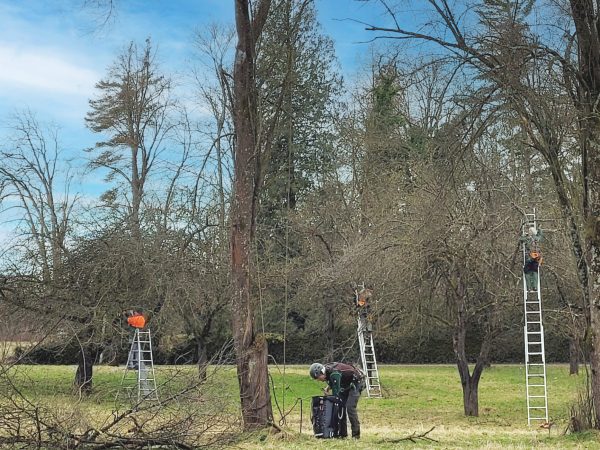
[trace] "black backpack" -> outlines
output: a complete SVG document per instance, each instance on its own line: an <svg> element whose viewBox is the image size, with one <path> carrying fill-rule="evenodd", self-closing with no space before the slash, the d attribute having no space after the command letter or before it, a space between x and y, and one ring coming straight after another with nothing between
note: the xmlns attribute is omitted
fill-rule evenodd
<svg viewBox="0 0 600 450"><path fill-rule="evenodd" d="M346 409L342 401L337 396L316 396L312 397L311 420L313 427L314 436L318 438L338 438L347 436L347 430Z"/></svg>

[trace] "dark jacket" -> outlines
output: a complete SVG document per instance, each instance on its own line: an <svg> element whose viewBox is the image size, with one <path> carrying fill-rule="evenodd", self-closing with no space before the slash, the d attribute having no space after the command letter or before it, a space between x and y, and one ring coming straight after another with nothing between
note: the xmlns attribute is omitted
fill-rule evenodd
<svg viewBox="0 0 600 450"><path fill-rule="evenodd" d="M537 272L539 267L539 263L538 260L528 257L526 260L525 264L523 269L524 273L530 273Z"/></svg>
<svg viewBox="0 0 600 450"><path fill-rule="evenodd" d="M325 370L326 380L332 391L332 395L338 395L356 386L362 380L363 374L356 368L350 365L342 363L331 363L325 365Z"/></svg>

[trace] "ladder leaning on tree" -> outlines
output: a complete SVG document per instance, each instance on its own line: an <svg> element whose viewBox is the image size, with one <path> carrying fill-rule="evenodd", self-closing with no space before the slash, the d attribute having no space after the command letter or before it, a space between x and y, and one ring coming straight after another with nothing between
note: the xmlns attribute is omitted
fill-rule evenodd
<svg viewBox="0 0 600 450"><path fill-rule="evenodd" d="M376 358L372 332L367 325L366 321L361 324L361 316L358 319L358 336L363 370L365 374L365 385L368 397L373 398L381 398L382 396L379 373Z"/></svg>
<svg viewBox="0 0 600 450"><path fill-rule="evenodd" d="M358 326L357 330L362 367L365 375L365 385L368 397L373 398L381 398L382 394L379 374L373 340L372 325L371 318L369 313L370 309L369 303L371 295L371 291L363 286L361 290L355 290L356 300L356 304L358 312L358 319L357 317Z"/></svg>
<svg viewBox="0 0 600 450"><path fill-rule="evenodd" d="M541 297L541 289L539 264L537 264L536 270L530 274L530 281L533 276L533 285L529 287L525 271L523 275L524 319L524 334L527 408L528 426L533 421L543 421L543 425L548 423L547 387L544 334L544 330L542 318ZM538 245L538 225L534 209L533 214L526 214L522 224L522 246L524 269L531 256L530 252L537 252L538 256L540 252Z"/></svg>

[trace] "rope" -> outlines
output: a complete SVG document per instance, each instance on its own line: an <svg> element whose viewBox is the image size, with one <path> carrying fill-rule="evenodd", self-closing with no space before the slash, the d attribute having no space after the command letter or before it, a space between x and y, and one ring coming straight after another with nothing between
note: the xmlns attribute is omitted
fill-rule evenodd
<svg viewBox="0 0 600 450"><path fill-rule="evenodd" d="M283 409L285 409L286 352L287 348L287 323L289 292L289 240L290 218L291 182L292 174L292 154L291 152L293 137L292 102L292 80L293 70L295 63L295 50L291 42L288 42L289 46L288 59L288 69L290 76L288 86L288 103L287 107L288 111L287 148L287 174L286 197L285 245L285 264L284 268L285 272L284 300L283 337L283 375L282 379L283 383L282 400ZM285 424L285 415L282 419Z"/></svg>
<svg viewBox="0 0 600 450"><path fill-rule="evenodd" d="M275 388L275 384L272 376L269 371L269 377L272 388L273 398L277 409L281 417L279 421L279 425L282 426L287 424L287 418L294 410L299 402L300 406L300 421L299 430L300 434L302 433L303 421L303 400L311 398L311 396L303 397L297 397L294 403L286 413L279 405ZM276 361L271 354L269 356L273 361L280 373L282 373ZM285 382L283 386L283 390L285 393L286 387Z"/></svg>
<svg viewBox="0 0 600 450"><path fill-rule="evenodd" d="M256 263L257 279L258 290L259 304L261 321L262 331L263 336L265 333L264 314L263 309L262 288L261 284L260 267L258 255L258 250L257 252L255 248Z"/></svg>

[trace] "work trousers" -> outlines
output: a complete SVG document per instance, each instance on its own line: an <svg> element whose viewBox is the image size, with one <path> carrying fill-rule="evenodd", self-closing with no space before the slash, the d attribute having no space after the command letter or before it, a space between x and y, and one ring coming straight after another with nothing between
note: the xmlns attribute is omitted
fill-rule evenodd
<svg viewBox="0 0 600 450"><path fill-rule="evenodd" d="M341 393L340 397L344 403L346 408L347 415L351 425L352 435L354 437L360 437L360 423L357 410L357 404L364 386L364 382L360 382L350 388L342 393Z"/></svg>
<svg viewBox="0 0 600 450"><path fill-rule="evenodd" d="M537 270L532 272L524 272L524 274L526 282L527 290L536 291L537 291L538 287L538 274Z"/></svg>

